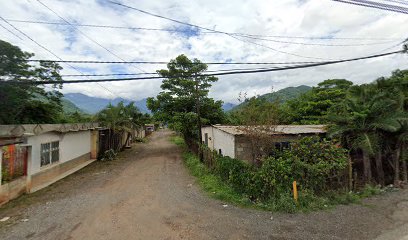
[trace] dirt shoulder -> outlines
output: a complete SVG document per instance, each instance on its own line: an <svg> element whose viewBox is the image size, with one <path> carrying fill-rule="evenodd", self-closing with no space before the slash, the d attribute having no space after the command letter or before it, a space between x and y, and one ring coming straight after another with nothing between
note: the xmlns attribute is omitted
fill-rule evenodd
<svg viewBox="0 0 408 240"><path fill-rule="evenodd" d="M12 217L8 221L0 223L0 239L375 239L402 239L405 227L408 222L408 191L405 190L371 198L360 205L339 206L333 209L305 214L279 214L230 206L224 207L222 202L209 198L195 183L194 178L189 175L182 162L180 149L168 141L171 131L160 131L153 134L148 143L136 145L132 148L120 154L120 158L111 162L96 162L47 188L30 195L26 195L0 208L0 219L6 216Z"/></svg>

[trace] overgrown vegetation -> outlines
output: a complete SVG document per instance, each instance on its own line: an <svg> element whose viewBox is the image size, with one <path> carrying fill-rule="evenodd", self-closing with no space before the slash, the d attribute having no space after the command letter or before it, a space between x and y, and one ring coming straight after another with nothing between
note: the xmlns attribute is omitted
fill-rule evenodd
<svg viewBox="0 0 408 240"><path fill-rule="evenodd" d="M215 124L223 121L224 115L222 108L222 101L215 101L207 96L212 83L218 80L216 77L201 74L207 70L207 65L196 59L190 60L186 55L180 55L167 64L167 69L158 70L157 73L161 76L166 78L162 83L161 87L163 91L158 94L156 98L148 98L147 103L148 108L153 112L156 119L168 123L169 127L182 134L184 139L188 139L187 144L196 144L199 138L202 124Z"/></svg>
<svg viewBox="0 0 408 240"><path fill-rule="evenodd" d="M290 165L292 161L303 161L295 158L287 160L282 157L268 159L263 166L259 168L245 162L227 157L217 156L215 167L211 169L206 166L196 155L186 150L183 156L184 161L191 174L197 178L197 182L201 187L205 191L212 197L226 202L245 207L250 207L272 211L287 212L292 213L300 211L304 212L321 209L327 209L339 204L359 203L361 199L380 193L383 191L378 188L368 186L360 192L346 192L341 189L326 191L321 189L333 183L324 179L323 183L317 183L312 178L313 173L320 172L327 176L333 176L333 170L337 169L340 173L345 163L344 154L344 150L338 150L332 149L334 154L330 155L335 158L338 154L343 155L343 159L339 161L333 168L328 165L321 167L321 160L314 163L308 163L302 164L298 162L294 166ZM310 172L312 176L306 176L307 181L299 180L299 195L298 204L294 201L291 189L293 176L291 172L295 172L300 176L305 176ZM183 145L181 137L173 137L171 140L179 145ZM310 139L305 139L304 142L310 143ZM321 144L325 145L330 142L325 141ZM299 154L304 151L299 147ZM320 144L314 142L311 144Z"/></svg>

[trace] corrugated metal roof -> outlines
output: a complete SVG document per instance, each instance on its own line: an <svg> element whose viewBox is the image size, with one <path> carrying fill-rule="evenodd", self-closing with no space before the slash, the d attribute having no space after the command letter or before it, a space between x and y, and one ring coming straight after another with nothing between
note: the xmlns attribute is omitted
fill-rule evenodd
<svg viewBox="0 0 408 240"><path fill-rule="evenodd" d="M244 135L249 132L253 130L261 131L273 135L296 134L315 134L326 133L326 125L286 125L264 126L237 126L217 125L213 125L213 127L233 135Z"/></svg>
<svg viewBox="0 0 408 240"><path fill-rule="evenodd" d="M77 123L75 124L30 124L8 125L0 125L0 137L17 137L34 135L38 135L47 132L66 132L81 131L94 129L99 128L99 123Z"/></svg>

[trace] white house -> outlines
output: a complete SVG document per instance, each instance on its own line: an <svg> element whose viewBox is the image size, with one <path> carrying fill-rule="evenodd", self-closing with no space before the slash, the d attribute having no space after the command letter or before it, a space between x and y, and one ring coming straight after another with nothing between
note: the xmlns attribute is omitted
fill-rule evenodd
<svg viewBox="0 0 408 240"><path fill-rule="evenodd" d="M96 160L98 152L98 123L85 123L83 124L41 124L19 125L0 125L0 159L2 168L0 172L0 204L18 196L23 193L33 192L45 187L66 176L82 168Z"/></svg>
<svg viewBox="0 0 408 240"><path fill-rule="evenodd" d="M213 126L208 126L202 127L202 134L203 144L207 145L212 150L216 151L221 155L243 160L252 161L253 156L246 129L249 127L242 126L211 125ZM267 134L271 136L277 148L281 148L289 145L289 143L303 136L321 135L326 133L326 125L278 125L268 130L261 130L263 131L267 131Z"/></svg>

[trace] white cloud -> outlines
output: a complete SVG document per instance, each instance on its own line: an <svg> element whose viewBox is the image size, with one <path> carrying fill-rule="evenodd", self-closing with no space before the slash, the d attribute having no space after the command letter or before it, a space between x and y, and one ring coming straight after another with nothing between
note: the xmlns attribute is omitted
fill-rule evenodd
<svg viewBox="0 0 408 240"><path fill-rule="evenodd" d="M356 37L391 38L404 39L408 30L407 15L343 4L331 1L312 0L306 1L291 0L283 1L253 0L232 0L220 2L219 0L197 1L185 0L180 1L172 0L138 1L123 0L121 2L155 13L220 31L237 32L266 35ZM205 34L189 37L174 33L153 31L80 27L79 30L111 51L114 55L107 51L68 26L45 25L11 22L16 26L64 60L110 60L115 61L128 60L167 61L182 53L190 57L196 57L203 61L223 61L229 59L233 61L266 61L270 62L307 61L312 60L280 53L270 49L243 42L221 34ZM276 90L289 86L312 85L329 78L345 78L358 83L370 82L380 76L386 76L398 68L407 68L408 56L399 55L370 60L306 69L267 73L225 76L220 76L218 82L214 84L210 95L215 98L235 102L240 91L246 91L250 95L267 93L272 88ZM155 28L181 28L178 24L112 5L106 1L92 0L61 1L57 0L40 0L68 21L77 23ZM88 95L112 98L118 96L137 100L143 98L156 95L160 90L160 80L145 80L108 83L66 84L62 92L80 92ZM249 40L278 50L300 55L329 59L348 58L372 54L396 44L398 41L384 41L384 44L352 47L332 47L310 46L253 40ZM51 12L34 0L0 1L0 15L6 19L33 20L56 22L62 21ZM71 64L76 68L81 68L82 72L102 74L111 73L119 68L122 72L133 73L142 71L151 72L166 66L147 65L119 66L96 64L85 65ZM55 57L18 33L24 40L20 40L0 27L0 38L36 54L36 58L55 59ZM275 40L312 43L346 44L379 42L381 40L315 40L270 38ZM63 74L77 74L79 72L63 64ZM225 68L239 68L244 66L211 66L210 70Z"/></svg>

